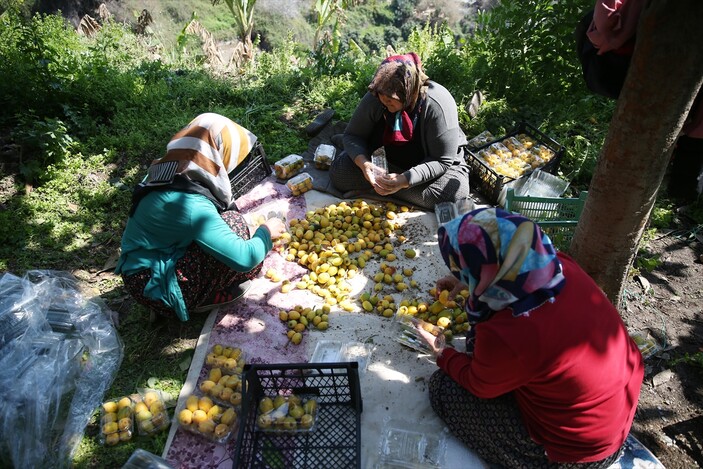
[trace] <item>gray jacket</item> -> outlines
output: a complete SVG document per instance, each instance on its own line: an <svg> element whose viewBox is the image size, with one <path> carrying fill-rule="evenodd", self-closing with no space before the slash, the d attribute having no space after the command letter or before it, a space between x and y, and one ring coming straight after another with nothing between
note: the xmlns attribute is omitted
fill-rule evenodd
<svg viewBox="0 0 703 469"><path fill-rule="evenodd" d="M467 142L466 137L459 125L456 101L445 87L430 80L425 105L421 112L421 145L425 157L421 163L404 172L410 186L433 180L445 173L451 165L464 164L463 152L459 151L459 146ZM343 141L346 153L353 159L361 154L369 157L376 148L368 148L368 141L379 122L383 120L384 107L376 97L367 92L360 102L345 130Z"/></svg>

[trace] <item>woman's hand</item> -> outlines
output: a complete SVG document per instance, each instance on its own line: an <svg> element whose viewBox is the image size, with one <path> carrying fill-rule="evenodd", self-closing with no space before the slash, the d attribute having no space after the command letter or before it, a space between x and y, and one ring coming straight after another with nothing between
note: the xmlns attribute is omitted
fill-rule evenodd
<svg viewBox="0 0 703 469"><path fill-rule="evenodd" d="M438 293L444 290L449 290L449 298L454 298L464 289L468 289L468 286L462 282L453 275L448 275L437 280L436 285L436 290Z"/></svg>
<svg viewBox="0 0 703 469"><path fill-rule="evenodd" d="M365 155L361 154L354 158L354 162L360 169L363 175L370 184L375 187L376 183L374 173L374 165Z"/></svg>
<svg viewBox="0 0 703 469"><path fill-rule="evenodd" d="M434 335L430 332L424 329L421 325L417 324L415 327L418 336L427 346L430 350L434 357L438 357L444 349L444 347L439 345L438 337Z"/></svg>
<svg viewBox="0 0 703 469"><path fill-rule="evenodd" d="M392 194L402 189L409 187L408 179L402 174L390 173L381 176L376 179L374 187L375 190L378 194L383 196Z"/></svg>
<svg viewBox="0 0 703 469"><path fill-rule="evenodd" d="M286 232L287 230L285 223L281 219L277 218L269 218L264 224L270 232L271 238L273 240L280 238L282 234Z"/></svg>

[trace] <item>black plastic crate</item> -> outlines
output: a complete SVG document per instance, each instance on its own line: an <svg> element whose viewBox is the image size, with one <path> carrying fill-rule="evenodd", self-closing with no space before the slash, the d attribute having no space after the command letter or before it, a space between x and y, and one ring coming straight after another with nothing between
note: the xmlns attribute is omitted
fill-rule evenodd
<svg viewBox="0 0 703 469"><path fill-rule="evenodd" d="M357 362L334 363L288 364L247 364L244 370L244 391L241 424L238 434L236 453L233 457L234 467L255 468L285 467L304 468L361 468L360 443L361 439L360 424L362 405ZM258 429L256 423L258 402L262 397L291 394L313 396L319 402L314 428L309 432L292 433L274 432Z"/></svg>
<svg viewBox="0 0 703 469"><path fill-rule="evenodd" d="M241 164L238 165L229 175L232 191L232 197L235 200L247 192L272 173L271 167L267 160L263 145L257 141L254 147Z"/></svg>
<svg viewBox="0 0 703 469"><path fill-rule="evenodd" d="M508 134L475 148L464 146L465 159L470 169L470 179L471 185L487 198L490 203L497 204L503 186L516 179L498 173L483 162L477 155L481 150L520 134L525 134L534 140L538 144L544 145L554 152L554 157L538 169L554 174L557 170L565 151L564 147L529 123L521 122ZM530 174L530 170L523 175Z"/></svg>

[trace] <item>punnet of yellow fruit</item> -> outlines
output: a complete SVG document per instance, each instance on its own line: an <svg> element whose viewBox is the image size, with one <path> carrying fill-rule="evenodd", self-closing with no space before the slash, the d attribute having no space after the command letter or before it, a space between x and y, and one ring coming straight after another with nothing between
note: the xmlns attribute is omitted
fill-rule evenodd
<svg viewBox="0 0 703 469"><path fill-rule="evenodd" d="M134 429L134 402L128 397L124 397L119 399L111 400L104 402L101 407L100 428L99 438L102 444L108 446L114 446L121 442L132 440Z"/></svg>
<svg viewBox="0 0 703 469"><path fill-rule="evenodd" d="M269 432L294 433L307 432L311 431L315 424L317 417L318 405L316 397L310 397L291 394L286 396L281 395L271 396L264 396L260 398L257 408L256 426L258 430Z"/></svg>
<svg viewBox="0 0 703 469"><path fill-rule="evenodd" d="M216 443L224 443L229 439L237 425L239 417L238 409L229 404L220 403L216 404L206 396L201 396L196 394L192 394L187 397L185 408L176 411L176 417L179 425L185 430L196 434ZM241 393L238 398L241 400Z"/></svg>

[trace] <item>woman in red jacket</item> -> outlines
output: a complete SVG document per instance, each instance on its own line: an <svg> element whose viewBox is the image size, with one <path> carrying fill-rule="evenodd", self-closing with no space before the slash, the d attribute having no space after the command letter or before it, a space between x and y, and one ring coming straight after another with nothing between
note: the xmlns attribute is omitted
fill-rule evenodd
<svg viewBox="0 0 703 469"><path fill-rule="evenodd" d="M521 216L495 208L485 208L473 211L440 227L438 234L440 251L452 274L437 281L438 290L458 291L467 287L470 295L465 304L471 326L464 353L451 348L436 348L428 335L424 336L437 355L438 370L431 377L429 388L431 404L453 434L488 462L505 467L558 467L607 468L618 458L633 421L643 377L643 361L618 312L591 278L568 256L555 251L549 239L535 223Z"/></svg>

